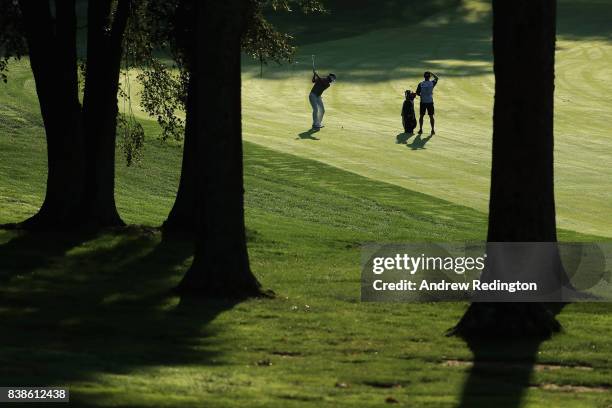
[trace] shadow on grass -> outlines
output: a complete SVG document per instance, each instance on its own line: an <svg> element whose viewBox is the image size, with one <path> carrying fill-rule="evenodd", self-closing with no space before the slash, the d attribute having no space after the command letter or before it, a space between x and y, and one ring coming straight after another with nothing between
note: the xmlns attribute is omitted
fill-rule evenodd
<svg viewBox="0 0 612 408"><path fill-rule="evenodd" d="M462 391L461 400L459 407L463 408L486 407L512 408L521 406L522 400L529 385L531 376L536 360L537 354L541 341L536 340L511 343L505 342L496 344L492 342L476 341L468 341L468 345L474 355L474 362Z"/></svg>
<svg viewBox="0 0 612 408"><path fill-rule="evenodd" d="M126 232L100 235L67 252L69 239L46 236L20 236L0 247L2 265L6 282L0 289L0 362L3 368L0 383L6 386L43 386L68 384L77 380L100 381L99 376L106 374L126 374L136 369L169 365L211 365L218 352L207 324L223 311L232 308L236 303L228 301L214 301L195 303L179 302L171 291L186 268L192 252L191 243L161 242L156 234Z"/></svg>
<svg viewBox="0 0 612 408"><path fill-rule="evenodd" d="M65 235L41 232L34 234L18 230L10 231L13 236L9 241L0 246L0 283L6 282L15 276L24 277L36 270L40 268L47 268L57 259L63 257L69 250L93 237L93 233L83 232L77 232Z"/></svg>
<svg viewBox="0 0 612 408"><path fill-rule="evenodd" d="M413 133L406 133L404 132L397 135L396 136L396 144L406 144L409 138L415 134Z"/></svg>
<svg viewBox="0 0 612 408"><path fill-rule="evenodd" d="M432 2L424 2L400 0L387 0L383 8L376 2L365 0L327 0L323 3L328 12L324 14L316 13L305 14L297 12L289 13L267 12L267 18L280 29L293 35L295 44L299 46L348 38L362 35L368 31L417 25L424 22L429 24L425 26L419 25L419 30L435 24L438 13L443 13L451 21L466 20L466 24L483 23L490 21L491 11L483 8L476 14L469 8L469 2L458 0L440 0ZM612 40L612 27L609 23L612 12L608 2L600 0L560 0L558 6L558 19L557 30L558 34L570 39L595 39Z"/></svg>
<svg viewBox="0 0 612 408"><path fill-rule="evenodd" d="M414 81L415 87L426 69L437 72L444 78L492 75L490 12L480 12L477 16L459 0L440 0L437 4L413 2L408 6L405 1L393 1L381 8L376 2L369 2L369 10L361 8L346 0L330 6L331 13L323 15L316 14L301 16L299 12L286 15L270 16L272 22L277 23L280 30L294 34L298 44L302 41L321 44L312 46L311 50L315 52L323 70L337 72L342 83L379 83L391 80ZM268 68L265 80L284 79L298 75L308 79L311 55L298 54L295 61L300 63ZM259 63L247 60L244 68L254 76L259 74ZM386 32L385 28L400 29L400 32ZM357 14L348 10L360 10ZM346 7L339 3L352 4Z"/></svg>
<svg viewBox="0 0 612 408"><path fill-rule="evenodd" d="M423 138L422 135L418 134L417 133L417 137L413 140L411 144L407 144L407 147L411 148L412 150L416 150L425 149L425 146L432 137L432 135Z"/></svg>
<svg viewBox="0 0 612 408"><path fill-rule="evenodd" d="M382 8L377 2L365 0L327 0L323 3L328 13L314 13L304 14L299 12L287 13L270 12L266 17L283 31L289 32L295 37L294 41L296 45L304 45L319 42L337 40L363 34L365 31L415 24L445 9L458 7L462 0L441 0L433 2L422 2L399 0L387 0Z"/></svg>
<svg viewBox="0 0 612 408"><path fill-rule="evenodd" d="M300 139L321 140L313 135L317 133L321 130L313 128L299 134L298 135L298 139Z"/></svg>
<svg viewBox="0 0 612 408"><path fill-rule="evenodd" d="M558 5L558 11L557 32L563 39L574 40L589 40L612 41L612 27L609 23L612 13L612 9L609 2L593 0L585 0L577 2L570 0L561 0Z"/></svg>
<svg viewBox="0 0 612 408"><path fill-rule="evenodd" d="M542 343L547 338L527 338L523 336L520 340L480 337L464 338L473 355L473 363L463 388L459 408L491 407L508 408L517 408L521 406L526 392L531 383L532 373L536 367L538 351ZM556 317L567 304L561 303L548 303L546 308Z"/></svg>

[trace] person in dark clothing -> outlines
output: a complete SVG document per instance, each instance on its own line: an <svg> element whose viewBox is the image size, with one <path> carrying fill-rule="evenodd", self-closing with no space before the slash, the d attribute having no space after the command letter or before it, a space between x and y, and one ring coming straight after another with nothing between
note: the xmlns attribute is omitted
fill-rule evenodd
<svg viewBox="0 0 612 408"><path fill-rule="evenodd" d="M403 104L402 111L401 113L404 132L408 134L413 134L417 123L415 114L414 105L414 100L417 94L410 91L412 90L405 90L405 100Z"/></svg>
<svg viewBox="0 0 612 408"><path fill-rule="evenodd" d="M312 116L313 120L312 129L319 129L323 127L321 123L325 112L322 96L323 92L336 80L336 74L330 73L327 77L321 78L313 69L313 74L312 81L314 84L309 95L309 100L313 110Z"/></svg>

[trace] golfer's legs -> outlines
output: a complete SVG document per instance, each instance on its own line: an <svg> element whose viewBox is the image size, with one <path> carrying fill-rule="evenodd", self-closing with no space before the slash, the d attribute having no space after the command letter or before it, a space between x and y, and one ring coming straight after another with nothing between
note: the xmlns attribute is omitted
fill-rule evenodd
<svg viewBox="0 0 612 408"><path fill-rule="evenodd" d="M318 112L319 107L318 104L318 98L314 93L310 93L309 96L309 101L311 105L313 111L312 114L313 122L312 126L315 127L320 125L320 123L318 120L319 113Z"/></svg>
<svg viewBox="0 0 612 408"><path fill-rule="evenodd" d="M323 102L322 97L318 97L318 125L320 126L322 123L323 117L325 113L325 108Z"/></svg>
<svg viewBox="0 0 612 408"><path fill-rule="evenodd" d="M419 105L419 132L422 132L424 115L425 115L425 107L423 103L421 102Z"/></svg>
<svg viewBox="0 0 612 408"><path fill-rule="evenodd" d="M429 115L430 119L430 121L432 132L434 129L435 121L434 116L435 115L431 114Z"/></svg>

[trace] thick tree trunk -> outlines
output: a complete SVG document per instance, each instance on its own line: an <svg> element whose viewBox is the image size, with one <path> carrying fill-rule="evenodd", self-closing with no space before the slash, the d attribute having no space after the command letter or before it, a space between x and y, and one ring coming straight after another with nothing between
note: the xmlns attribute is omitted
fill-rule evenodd
<svg viewBox="0 0 612 408"><path fill-rule="evenodd" d="M17 226L29 229L58 229L71 228L78 225L78 220L74 216L81 203L82 192L83 156L82 127L78 89L76 50L76 20L74 0L61 0L56 2L56 19L54 27L51 15L49 1L23 0L21 5L31 67L33 73L46 135L48 160L47 188L44 201L38 213Z"/></svg>
<svg viewBox="0 0 612 408"><path fill-rule="evenodd" d="M553 174L553 112L556 0L493 0L493 39L495 86L493 149L488 238L488 242L556 242L556 229ZM551 312L542 303L473 303L453 331L462 336L482 335L503 336L531 336L546 337L561 328Z"/></svg>
<svg viewBox="0 0 612 408"><path fill-rule="evenodd" d="M89 1L88 14L87 65L83 112L86 136L85 141L86 164L85 179L85 196L82 210L84 222L97 226L119 226L124 225L117 211L114 194L115 168L115 151L117 116L117 97L122 50L122 43L129 12L129 0L118 0L114 16L111 12L112 0Z"/></svg>
<svg viewBox="0 0 612 408"><path fill-rule="evenodd" d="M190 76L186 107L186 119L183 152L183 159L179 187L175 201L167 219L162 226L163 234L164 239L182 238L187 239L192 239L196 234L196 228L194 220L196 219L196 210L197 180L196 176L197 168L197 159L196 155L198 142L198 138L202 135L197 129L196 118L198 114L196 103L196 74L192 72Z"/></svg>
<svg viewBox="0 0 612 408"><path fill-rule="evenodd" d="M495 90L493 152L488 241L556 241L556 233L553 170L553 110L556 0L524 0L511 2L496 0L494 4L494 20Z"/></svg>
<svg viewBox="0 0 612 408"><path fill-rule="evenodd" d="M111 10L112 0L89 1L88 13L87 71L83 109L81 109L78 94L75 0L55 0L56 19L54 25L49 0L21 0L21 5L30 58L46 134L48 153L48 169L47 188L44 202L37 214L16 226L29 229L67 229L85 226L100 227L124 225L117 211L114 198L115 145L117 117L117 96L123 37L129 13L130 0L119 0L115 10Z"/></svg>
<svg viewBox="0 0 612 408"><path fill-rule="evenodd" d="M262 295L260 285L250 269L246 242L244 218L243 162L241 124L241 94L240 43L251 1L238 0L228 0L221 2L197 2L197 94L199 113L196 120L198 133L203 136L202 143L198 143L196 150L198 164L197 197L197 236L194 262L177 289L183 296L241 298Z"/></svg>

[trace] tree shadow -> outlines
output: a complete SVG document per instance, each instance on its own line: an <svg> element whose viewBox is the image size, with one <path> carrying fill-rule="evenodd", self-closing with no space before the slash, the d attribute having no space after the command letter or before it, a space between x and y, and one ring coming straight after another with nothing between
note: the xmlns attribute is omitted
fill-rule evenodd
<svg viewBox="0 0 612 408"><path fill-rule="evenodd" d="M444 0L433 2L407 2L403 0L387 0L383 8L376 2L365 0L328 0L323 3L328 13L310 13L306 14L298 12L288 13L267 13L266 17L283 31L290 33L294 38L295 44L299 46L320 42L331 41L361 35L367 31L408 25L418 23L439 12L449 8L457 8L462 0Z"/></svg>
<svg viewBox="0 0 612 408"><path fill-rule="evenodd" d="M491 10L475 13L461 1L443 0L435 8L429 3L423 3L423 9L415 14L415 9L407 15L395 10L391 15L396 19L390 19L371 12L359 17L351 13L345 13L344 9L354 9L356 6L331 8L331 14L322 16L314 14L306 17L312 20L303 36L309 42L325 42L325 48L318 47L317 59L333 64L333 71L339 73L342 83L378 83L393 80L419 81L425 69L440 73L443 78L491 75L493 71L491 41ZM302 75L308 79L310 54L297 54L295 64L269 67L266 80L285 79L289 76ZM259 64L254 61L245 60L245 71L258 76ZM393 1L398 9L413 8L400 1ZM340 28L343 32L336 35L330 30L331 26ZM301 34L289 29L299 41ZM318 22L322 24L322 29L312 26ZM403 38L412 38L408 46ZM375 11L382 8L371 3ZM335 23L323 23L327 18ZM391 6L385 5L384 10L391 10ZM402 32L389 32L386 28ZM351 39L359 36L358 42ZM300 25L291 24L292 29ZM299 19L299 13L292 13ZM330 41L343 38L348 40ZM413 23L406 22L414 18Z"/></svg>
<svg viewBox="0 0 612 408"><path fill-rule="evenodd" d="M303 132L299 134L297 139L300 139L321 140L313 135L317 133L321 130L319 129L312 128L307 131Z"/></svg>
<svg viewBox="0 0 612 408"><path fill-rule="evenodd" d="M10 244L0 247L3 262L8 260L12 266L31 256L39 260L19 269L21 275L13 275L0 289L0 360L3 367L0 383L12 386L64 385L79 380L95 381L102 374L125 374L141 368L169 365L215 365L214 357L219 354L212 332L207 325L221 312L232 308L237 302L227 300L192 302L180 302L169 288L173 288L186 268L193 249L191 243L160 241L158 234L125 232L100 235L71 251L69 255L60 259L54 257L47 263L37 253L46 249L35 246L28 250Z"/></svg>
<svg viewBox="0 0 612 408"><path fill-rule="evenodd" d="M372 83L402 80L419 81L425 69L440 73L443 78L462 78L474 76L489 76L493 74L493 60L491 42L491 10L487 7L473 9L468 2L448 0L439 2L434 7L428 1L421 5L414 3L418 9L408 11L413 7L412 2L394 1L382 8L369 1L371 9L345 5L350 0L335 0L325 6L331 11L326 16L315 13L305 16L300 13L273 14L268 17L282 30L293 34L298 44L324 43L326 47L317 47L317 57L322 61L333 62L333 70L340 75L341 83ZM612 40L612 27L609 23L612 11L607 2L599 0L588 0L580 1L564 0L559 2L557 32L561 40ZM268 68L266 80L274 80L303 75L305 80L309 77L310 52L295 56L298 63ZM259 62L245 60L245 70L255 76L259 77ZM384 29L400 29L401 33L388 32ZM410 44L406 45L405 38L412 38ZM360 14L353 13L356 8Z"/></svg>
<svg viewBox="0 0 612 408"><path fill-rule="evenodd" d="M65 255L69 250L85 242L93 237L94 233L86 231L76 231L69 234L62 234L47 232L29 232L22 230L14 230L10 232L14 235L5 243L0 245L0 283L5 283L15 276L26 276L37 269L48 267L51 263Z"/></svg>
<svg viewBox="0 0 612 408"><path fill-rule="evenodd" d="M545 338L530 338L524 336L518 340L479 336L464 338L473 355L473 364L469 371L468 377L463 387L459 408L487 407L516 408L521 406L526 392L531 383L532 374L536 366L538 351ZM555 316L560 313L566 303L552 303L547 305L547 309Z"/></svg>
<svg viewBox="0 0 612 408"><path fill-rule="evenodd" d="M459 407L463 408L486 407L515 408L520 406L526 390L530 384L530 380L541 341L537 340L527 340L520 342L500 342L480 340L468 340L467 344L473 354L473 365L470 369L467 380L463 387Z"/></svg>
<svg viewBox="0 0 612 408"><path fill-rule="evenodd" d="M412 150L416 150L425 149L425 146L432 137L434 135L430 135L422 139L422 135L418 134L417 135L417 136L413 141L411 144L407 144L407 147L411 148Z"/></svg>
<svg viewBox="0 0 612 408"><path fill-rule="evenodd" d="M609 23L612 13L612 9L608 2L593 0L586 0L578 2L570 0L561 0L558 5L557 34L565 40L599 40L608 41L612 40L612 27Z"/></svg>
<svg viewBox="0 0 612 408"><path fill-rule="evenodd" d="M397 135L396 136L396 144L406 144L409 138L415 134L413 133L406 133L404 132Z"/></svg>

